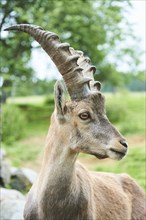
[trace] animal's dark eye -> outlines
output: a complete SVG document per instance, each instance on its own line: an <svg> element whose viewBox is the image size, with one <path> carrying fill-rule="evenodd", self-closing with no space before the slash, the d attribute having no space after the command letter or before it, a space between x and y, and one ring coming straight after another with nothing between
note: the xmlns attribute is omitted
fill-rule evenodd
<svg viewBox="0 0 146 220"><path fill-rule="evenodd" d="M86 120L90 118L90 113L88 112L82 112L84 113L80 113L79 116L82 120Z"/></svg>

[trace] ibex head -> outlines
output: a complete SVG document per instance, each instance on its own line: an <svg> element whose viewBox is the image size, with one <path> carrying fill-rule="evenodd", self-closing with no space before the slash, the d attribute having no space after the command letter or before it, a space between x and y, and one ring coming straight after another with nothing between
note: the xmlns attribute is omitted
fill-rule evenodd
<svg viewBox="0 0 146 220"><path fill-rule="evenodd" d="M6 29L7 30L16 30L23 31L30 34L32 36L37 40L53 61L62 75L71 99L71 101L66 102L65 99L63 87L58 81L55 86L55 110L53 115L54 116L60 130L60 135L63 133L64 138L68 139L68 146L72 152L82 152L94 155L98 158L101 159L109 157L113 159L120 160L126 155L128 146L125 140L109 121L106 115L105 106L105 99L103 95L100 91L101 83L94 81L93 75L97 69L90 64L89 58L85 57L81 51L75 51L69 44L60 42L58 36L52 32L48 32L37 26L25 24L19 24Z"/></svg>
<svg viewBox="0 0 146 220"><path fill-rule="evenodd" d="M126 155L128 146L125 140L117 130L113 126L109 121L106 115L105 108L105 99L103 95L98 91L92 91L86 98L79 100L75 100L66 102L62 85L60 83L56 83L55 88L55 98L56 108L54 113L54 117L56 117L62 129L60 133L62 132L66 134L66 138L69 139L68 146L74 151L78 152L82 152L94 155L99 159L103 159L109 157L113 159L120 160Z"/></svg>

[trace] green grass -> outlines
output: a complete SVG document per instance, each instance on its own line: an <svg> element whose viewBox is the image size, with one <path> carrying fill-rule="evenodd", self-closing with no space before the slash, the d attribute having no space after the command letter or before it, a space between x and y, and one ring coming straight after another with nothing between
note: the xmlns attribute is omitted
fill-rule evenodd
<svg viewBox="0 0 146 220"><path fill-rule="evenodd" d="M145 106L145 94L143 93L131 93L126 92L122 93L113 95L109 94L107 94L106 101L107 110L107 114L112 123L125 135L134 134L145 134Z"/></svg>
<svg viewBox="0 0 146 220"><path fill-rule="evenodd" d="M28 137L34 135L39 135L44 133L48 130L50 122L50 118L54 108L54 105L49 106L45 105L41 106L27 106L27 108L26 108L23 106L18 106L25 112L26 118L27 116L28 122L27 129L25 131L25 137Z"/></svg>
<svg viewBox="0 0 146 220"><path fill-rule="evenodd" d="M20 97L8 98L7 103L9 104L24 105L30 105L39 106L43 105L46 99L46 96L23 96L25 97Z"/></svg>
<svg viewBox="0 0 146 220"><path fill-rule="evenodd" d="M42 150L39 144L34 144L36 145L22 143L21 141L18 141L14 143L10 146L5 144L3 144L2 148L3 146L6 150L8 158L10 158L13 166L20 167L25 165L25 163L27 163L31 161L32 164L35 163L36 160L39 155L42 151Z"/></svg>
<svg viewBox="0 0 146 220"><path fill-rule="evenodd" d="M10 97L8 100L7 105L11 106L12 103L19 107L22 112L26 115L27 121L27 127L25 130L24 137L28 137L32 135L37 135L45 133L48 130L50 122L50 118L52 113L54 109L54 99L53 95L49 95L51 96L38 96L20 97L16 97L12 99Z"/></svg>

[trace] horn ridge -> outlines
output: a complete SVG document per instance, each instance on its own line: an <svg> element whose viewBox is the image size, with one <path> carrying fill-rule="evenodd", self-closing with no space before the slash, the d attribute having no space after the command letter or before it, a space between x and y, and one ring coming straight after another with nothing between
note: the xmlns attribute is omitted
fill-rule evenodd
<svg viewBox="0 0 146 220"><path fill-rule="evenodd" d="M25 32L31 35L42 47L50 57L55 64L62 76L68 89L68 91L72 100L74 99L78 99L79 100L89 95L90 91L89 86L89 82L93 77L92 78L90 74L90 78L89 80L83 79L88 76L89 79L89 73L88 75L85 71L86 64L90 62L89 61L87 62L84 58L84 56L80 54L82 53L77 53L73 48L74 52L73 54L72 50L69 44L67 43L61 43L59 38L55 33L43 30L43 28L39 26L35 25L27 24L17 24L5 29L5 30L9 31L10 30L16 30Z"/></svg>

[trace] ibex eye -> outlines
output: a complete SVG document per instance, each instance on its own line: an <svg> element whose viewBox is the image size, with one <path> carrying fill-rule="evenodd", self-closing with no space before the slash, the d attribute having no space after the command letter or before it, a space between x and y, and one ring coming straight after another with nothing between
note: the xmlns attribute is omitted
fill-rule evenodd
<svg viewBox="0 0 146 220"><path fill-rule="evenodd" d="M82 112L84 113L80 113L79 116L82 120L86 120L90 118L90 114L87 112Z"/></svg>

